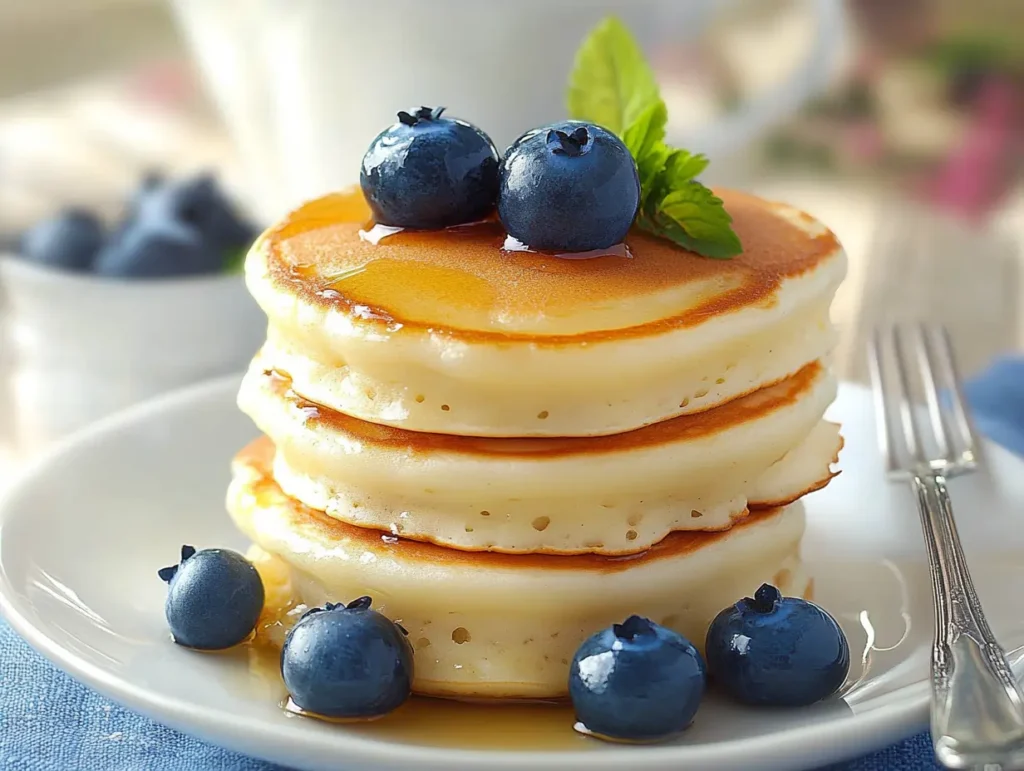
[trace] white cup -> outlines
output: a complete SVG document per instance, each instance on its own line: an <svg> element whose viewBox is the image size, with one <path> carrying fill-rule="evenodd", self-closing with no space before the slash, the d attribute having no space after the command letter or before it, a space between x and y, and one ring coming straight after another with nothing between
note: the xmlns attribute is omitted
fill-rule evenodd
<svg viewBox="0 0 1024 771"><path fill-rule="evenodd" d="M731 0L345 0L172 0L178 18L250 175L253 195L261 216L272 220L288 205L354 182L364 150L378 131L395 120L395 111L422 104L447 106L452 115L476 122L502 149L527 129L565 118L564 89L577 47L591 28L608 13L619 16L648 50L700 36ZM789 77L719 121L669 138L680 145L716 158L732 153L775 122L789 115L826 83L841 48L845 20L840 0L805 0L817 23L813 46Z"/></svg>
<svg viewBox="0 0 1024 771"><path fill-rule="evenodd" d="M174 279L120 281L48 269L11 256L0 257L0 288L3 292L3 351L6 390L3 411L10 423L7 429L18 451L34 451L53 440L107 414L157 394L210 377L244 370L265 335L265 318L247 292L241 274Z"/></svg>

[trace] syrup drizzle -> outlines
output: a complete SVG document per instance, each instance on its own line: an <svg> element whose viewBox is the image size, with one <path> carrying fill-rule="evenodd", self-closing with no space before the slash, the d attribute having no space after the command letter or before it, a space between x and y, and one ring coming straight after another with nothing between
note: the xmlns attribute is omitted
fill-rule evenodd
<svg viewBox="0 0 1024 771"><path fill-rule="evenodd" d="M604 257L617 257L629 259L633 258L632 252L626 243L621 242L610 247L578 252L548 252L533 249L511 235L507 235L501 249L506 252L524 252L554 257L569 260L583 260Z"/></svg>
<svg viewBox="0 0 1024 771"><path fill-rule="evenodd" d="M505 252L523 252L569 260L582 260L606 257L633 258L632 252L624 242L605 248L576 252L553 252L534 249L511 235L505 234L501 249ZM373 222L368 228L363 228L358 231L360 240L377 246L383 241L404 232L423 232L410 230L399 226L391 226ZM443 229L455 235L472 230L495 230L498 224L493 220L482 220L482 221L457 225Z"/></svg>

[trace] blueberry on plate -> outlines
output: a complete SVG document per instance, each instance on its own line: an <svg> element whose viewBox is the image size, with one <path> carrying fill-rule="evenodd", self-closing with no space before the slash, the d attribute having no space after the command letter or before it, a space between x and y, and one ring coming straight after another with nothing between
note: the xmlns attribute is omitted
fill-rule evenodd
<svg viewBox="0 0 1024 771"><path fill-rule="evenodd" d="M223 253L204 240L198 231L172 222L138 220L130 225L117 239L108 243L96 258L94 270L100 276L127 278L170 278L215 273L222 269L225 258Z"/></svg>
<svg viewBox="0 0 1024 771"><path fill-rule="evenodd" d="M234 551L220 549L208 549L200 551L186 545L181 548L181 561L178 565L161 569L157 575L170 585L165 605L165 614L175 642L188 647L206 650L225 649L243 642L254 630L264 604L264 589L260 576L251 563Z"/></svg>
<svg viewBox="0 0 1024 771"><path fill-rule="evenodd" d="M636 215L639 205L640 187L637 166L628 149L614 134L599 126L577 121L566 121L529 131L511 145L502 161L498 202L498 215L508 234L532 249L559 252L577 252L608 248L623 241Z"/></svg>
<svg viewBox="0 0 1024 771"><path fill-rule="evenodd" d="M399 121L383 131L373 140L362 161L360 183L376 222L385 225L419 229L439 229L482 219L493 209L497 195L499 156L491 140L480 129L465 121L442 117L443 108L422 107L415 111L398 113Z"/></svg>
<svg viewBox="0 0 1024 771"><path fill-rule="evenodd" d="M20 252L28 261L54 268L83 271L90 268L104 241L104 228L96 216L82 209L69 208L53 217L39 222L21 237Z"/></svg>
<svg viewBox="0 0 1024 771"><path fill-rule="evenodd" d="M578 649L572 661L569 679L569 689L578 722L577 729L600 738L630 742L659 741L687 728L694 718L705 690L705 665L697 649L684 637L643 617L635 615L590 637Z"/></svg>
<svg viewBox="0 0 1024 771"><path fill-rule="evenodd" d="M758 589L753 598L745 598L718 614L709 629L706 640L706 653L709 672L714 682L736 700L752 705L803 706L814 703L835 693L844 682L850 666L850 654L847 639L835 619L819 606L800 598L782 596L777 588L766 584Z"/></svg>
<svg viewBox="0 0 1024 771"><path fill-rule="evenodd" d="M368 597L362 597L346 605L329 603L323 608L315 608L307 612L287 635L281 654L281 672L292 702L307 712L329 718L372 719L388 714L403 704L410 695L414 671L413 652L402 627L370 608L372 600Z"/></svg>

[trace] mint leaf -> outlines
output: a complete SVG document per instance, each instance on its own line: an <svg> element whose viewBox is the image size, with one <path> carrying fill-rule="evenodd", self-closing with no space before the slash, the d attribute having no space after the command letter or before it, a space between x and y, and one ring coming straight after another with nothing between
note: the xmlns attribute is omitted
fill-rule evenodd
<svg viewBox="0 0 1024 771"><path fill-rule="evenodd" d="M569 113L575 118L599 124L621 137L653 103L661 101L656 80L639 47L627 28L616 18L609 16L596 27L578 51L570 81L568 96Z"/></svg>
<svg viewBox="0 0 1024 771"><path fill-rule="evenodd" d="M710 161L702 154L692 154L685 150L679 149L674 149L665 165L665 174L671 184L681 184L692 181L708 167Z"/></svg>
<svg viewBox="0 0 1024 771"><path fill-rule="evenodd" d="M664 141L668 115L652 71L628 28L611 16L598 25L583 44L577 54L568 92L568 109L573 118L599 124L618 134L636 161L641 188L639 212L636 224L642 229L707 257L725 259L740 253L742 248L722 201L695 179L708 167L708 159L703 155L669 147Z"/></svg>
<svg viewBox="0 0 1024 771"><path fill-rule="evenodd" d="M642 217L639 224L644 229L670 239L690 250L711 258L722 259L730 258L742 252L741 242L731 227L732 218L725 209L722 200L697 181L691 181L675 189L654 205L650 215Z"/></svg>
<svg viewBox="0 0 1024 771"><path fill-rule="evenodd" d="M671 151L663 142L667 117L667 111L664 103L659 100L640 114L637 118L623 133L621 138L636 162L641 186L641 208L643 208L648 194L654 190L656 180L663 170L669 158Z"/></svg>

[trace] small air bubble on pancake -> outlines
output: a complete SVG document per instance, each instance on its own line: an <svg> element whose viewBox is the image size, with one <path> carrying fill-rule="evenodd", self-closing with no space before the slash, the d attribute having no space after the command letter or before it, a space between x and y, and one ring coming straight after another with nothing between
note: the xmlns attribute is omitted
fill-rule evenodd
<svg viewBox="0 0 1024 771"><path fill-rule="evenodd" d="M429 647L431 644L430 639L423 637L416 639L415 647L418 649L423 649Z"/></svg>
<svg viewBox="0 0 1024 771"><path fill-rule="evenodd" d="M549 411L545 410L538 413L537 418L541 420L547 419L549 416Z"/></svg>
<svg viewBox="0 0 1024 771"><path fill-rule="evenodd" d="M415 396L415 401L418 403L423 403L425 400L425 396L421 394Z"/></svg>
<svg viewBox="0 0 1024 771"><path fill-rule="evenodd" d="M689 405L690 400L688 397L682 400L679 405L680 408L684 408Z"/></svg>
<svg viewBox="0 0 1024 771"><path fill-rule="evenodd" d="M446 412L450 410L450 406L446 404L442 404L444 405L441 405L441 410Z"/></svg>
<svg viewBox="0 0 1024 771"><path fill-rule="evenodd" d="M719 378L717 379L716 380L716 384L721 385L725 383L725 379L723 378Z"/></svg>
<svg viewBox="0 0 1024 771"><path fill-rule="evenodd" d="M704 397L708 394L708 390L707 389L703 389L694 394L694 397L699 399Z"/></svg>
<svg viewBox="0 0 1024 771"><path fill-rule="evenodd" d="M471 636L468 630L462 627L459 627L452 631L452 640L457 644L463 644L471 640Z"/></svg>
<svg viewBox="0 0 1024 771"><path fill-rule="evenodd" d="M734 362L730 363L726 366L726 371L728 371L733 369L738 365Z"/></svg>
<svg viewBox="0 0 1024 771"><path fill-rule="evenodd" d="M480 511L480 515L486 517L490 516L490 512L485 510L481 510L483 511Z"/></svg>
<svg viewBox="0 0 1024 771"><path fill-rule="evenodd" d="M626 534L626 538L631 541L636 539L638 536L637 531L633 530L629 530Z"/></svg>
<svg viewBox="0 0 1024 771"><path fill-rule="evenodd" d="M376 399L377 394L375 388L366 388L364 392L368 400L372 401Z"/></svg>
<svg viewBox="0 0 1024 771"><path fill-rule="evenodd" d="M546 516L542 516L534 519L532 523L533 528L538 531L543 531L549 526L550 522L550 518Z"/></svg>
<svg viewBox="0 0 1024 771"><path fill-rule="evenodd" d="M694 509L692 510L691 511L691 517L694 518L698 518L702 517L702 512L699 511L695 509Z"/></svg>
<svg viewBox="0 0 1024 771"><path fill-rule="evenodd" d="M465 527L465 531L466 533L470 533L474 532L474 528L470 527L471 526L467 526Z"/></svg>
<svg viewBox="0 0 1024 771"><path fill-rule="evenodd" d="M642 519L642 514L634 513L629 516L627 520L627 524L631 527L635 527Z"/></svg>

